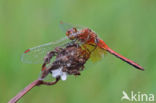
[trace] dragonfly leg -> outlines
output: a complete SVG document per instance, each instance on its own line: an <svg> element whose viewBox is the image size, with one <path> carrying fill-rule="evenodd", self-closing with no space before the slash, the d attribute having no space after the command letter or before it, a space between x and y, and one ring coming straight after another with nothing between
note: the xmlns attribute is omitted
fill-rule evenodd
<svg viewBox="0 0 156 103"><path fill-rule="evenodd" d="M75 45L78 49L80 47L79 44L78 42L77 44L77 40L75 40L71 41L71 42L66 44L66 47L69 47Z"/></svg>
<svg viewBox="0 0 156 103"><path fill-rule="evenodd" d="M97 45L89 44L90 45L94 47L90 52L93 52L97 47Z"/></svg>
<svg viewBox="0 0 156 103"><path fill-rule="evenodd" d="M99 41L96 35L95 39L95 43L96 45L90 44L88 45L94 46L94 49L90 51L92 52L97 48L97 43L98 45Z"/></svg>

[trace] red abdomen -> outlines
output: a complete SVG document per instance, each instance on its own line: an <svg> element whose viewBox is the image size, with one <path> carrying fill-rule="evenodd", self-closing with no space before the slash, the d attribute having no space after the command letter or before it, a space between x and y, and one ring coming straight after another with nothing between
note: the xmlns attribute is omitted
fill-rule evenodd
<svg viewBox="0 0 156 103"><path fill-rule="evenodd" d="M133 61L132 60L128 59L125 57L112 50L112 49L107 46L103 40L99 40L98 46L103 49L107 51L115 56L120 59L126 62L136 68L140 70L144 70L143 67L142 67Z"/></svg>

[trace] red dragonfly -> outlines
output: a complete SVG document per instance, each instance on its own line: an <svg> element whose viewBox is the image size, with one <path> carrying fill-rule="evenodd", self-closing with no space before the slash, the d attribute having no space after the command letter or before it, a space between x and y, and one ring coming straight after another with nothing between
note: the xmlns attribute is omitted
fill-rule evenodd
<svg viewBox="0 0 156 103"><path fill-rule="evenodd" d="M104 55L102 54L106 54L106 52L110 52L108 53L112 54L123 61L124 61L131 65L137 69L142 70L144 70L143 67L142 67L133 61L121 55L114 51L108 46L106 44L103 40L99 38L95 32L88 28L76 26L74 26L64 23L60 22L61 26L64 30L66 33L66 37L56 42L52 42L45 44L32 48L26 50L22 56L21 60L24 62L29 63L43 63L44 59L44 55L45 57L47 53L57 47L63 47L67 44L71 42L75 42L80 44L83 48L90 51L91 53L91 59L96 61Z"/></svg>

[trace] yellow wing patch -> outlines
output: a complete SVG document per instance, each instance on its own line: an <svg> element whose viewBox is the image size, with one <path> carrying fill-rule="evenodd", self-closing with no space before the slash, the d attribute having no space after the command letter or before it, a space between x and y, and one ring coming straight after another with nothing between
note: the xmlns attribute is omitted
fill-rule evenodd
<svg viewBox="0 0 156 103"><path fill-rule="evenodd" d="M102 49L97 46L97 47L93 45L85 44L82 45L84 49L86 49L91 52L91 56L90 57L91 61L95 62L101 60L104 56L104 54L108 53L106 51Z"/></svg>

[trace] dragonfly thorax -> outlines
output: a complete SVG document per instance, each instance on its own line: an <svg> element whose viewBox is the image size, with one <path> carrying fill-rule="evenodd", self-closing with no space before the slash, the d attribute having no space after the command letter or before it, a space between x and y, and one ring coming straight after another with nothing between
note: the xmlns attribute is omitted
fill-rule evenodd
<svg viewBox="0 0 156 103"><path fill-rule="evenodd" d="M96 44L97 37L96 33L92 31L92 30L88 28L85 28L81 30L79 35L78 36L78 40L85 43L90 44Z"/></svg>
<svg viewBox="0 0 156 103"><path fill-rule="evenodd" d="M90 42L95 43L95 40L97 37L96 33L92 31L92 30L88 28L80 29L80 30L76 28L73 28L69 29L66 33L66 34L70 40L77 40L81 42L86 42L84 43Z"/></svg>

